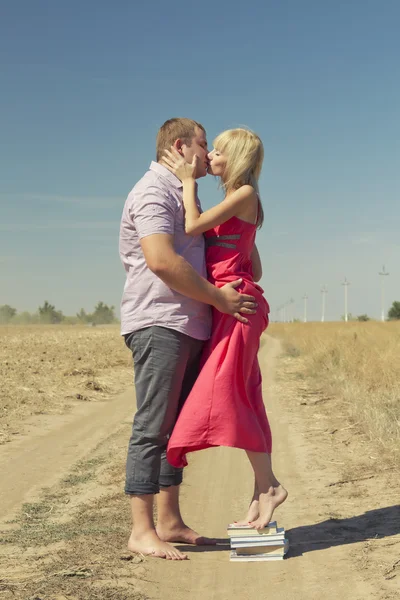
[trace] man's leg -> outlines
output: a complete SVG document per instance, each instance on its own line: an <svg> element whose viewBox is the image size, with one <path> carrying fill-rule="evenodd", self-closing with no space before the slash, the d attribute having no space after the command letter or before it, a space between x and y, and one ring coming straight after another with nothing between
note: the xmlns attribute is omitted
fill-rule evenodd
<svg viewBox="0 0 400 600"><path fill-rule="evenodd" d="M183 554L170 544L161 540L156 533L153 518L153 513L154 495L131 495L131 510L133 526L131 534L128 543L128 549L133 552L171 560L183 560L187 558L187 555Z"/></svg>
<svg viewBox="0 0 400 600"><path fill-rule="evenodd" d="M190 354L189 338L175 331L159 327L151 327L132 334L127 342L133 351L137 405L128 452L125 492L131 496L133 528L128 545L130 551L173 559L187 558L175 548L158 537L155 530L153 518L153 495L159 492L161 457L178 414L182 384ZM182 478L181 474L172 474L172 484Z"/></svg>
<svg viewBox="0 0 400 600"><path fill-rule="evenodd" d="M164 450L161 462L160 487L161 485L160 493L157 497L157 532L161 540L172 542L178 542L199 545L212 545L216 544L216 540L201 536L185 524L181 515L179 503L179 492L183 469L177 469L168 464L166 457L166 453ZM203 347L203 343L197 340L191 340L191 344L190 353L182 386L179 402L179 411L180 411L194 384L198 375L201 356Z"/></svg>

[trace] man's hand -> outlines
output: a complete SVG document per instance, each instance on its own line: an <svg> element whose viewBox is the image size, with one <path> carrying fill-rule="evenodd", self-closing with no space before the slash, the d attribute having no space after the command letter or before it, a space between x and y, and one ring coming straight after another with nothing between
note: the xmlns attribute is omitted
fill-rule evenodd
<svg viewBox="0 0 400 600"><path fill-rule="evenodd" d="M255 314L257 305L253 296L238 293L235 289L237 287L242 283L242 279L226 284L218 290L219 294L218 293L217 301L214 306L222 313L229 314L233 316L242 323L248 323L248 319L242 316L240 313L251 314Z"/></svg>
<svg viewBox="0 0 400 600"><path fill-rule="evenodd" d="M254 297L239 293L234 289L242 283L242 279L226 284L222 288L218 288L199 275L191 265L181 256L176 253L173 241L173 235L167 234L154 234L144 237L140 242L147 265L151 271L163 281L170 288L190 298L213 306L221 312L233 316L242 323L248 323L247 319L239 313L255 314L257 305Z"/></svg>

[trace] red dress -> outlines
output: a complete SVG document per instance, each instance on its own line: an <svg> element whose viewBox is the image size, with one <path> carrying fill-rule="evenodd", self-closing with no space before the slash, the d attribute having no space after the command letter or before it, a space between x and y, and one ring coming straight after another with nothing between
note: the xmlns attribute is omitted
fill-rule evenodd
<svg viewBox="0 0 400 600"><path fill-rule="evenodd" d="M242 278L243 282L236 290L255 297L258 304L256 315L246 315L250 322L245 325L233 317L213 309L213 321L211 338L206 344L202 358L202 369L180 414L168 444L167 459L172 466L182 467L187 465L186 453L216 446L229 446L257 452L271 453L272 445L271 432L262 397L262 380L257 356L260 337L268 324L269 305L263 296L263 289L254 282L250 255L255 241L256 226L233 216L227 221L205 233L207 246L206 257L209 281L220 288L226 283Z"/></svg>

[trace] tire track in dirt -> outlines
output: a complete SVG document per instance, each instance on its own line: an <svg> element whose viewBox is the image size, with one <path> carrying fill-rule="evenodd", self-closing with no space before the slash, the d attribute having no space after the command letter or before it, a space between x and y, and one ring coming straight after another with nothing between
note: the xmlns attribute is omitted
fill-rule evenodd
<svg viewBox="0 0 400 600"><path fill-rule="evenodd" d="M105 402L100 401L75 405L69 414L43 416L33 419L26 428L28 432L19 436L12 443L0 446L0 522L10 517L26 502L31 502L39 495L42 488L51 486L59 482L75 463L91 454L98 444L116 431L122 423L131 420L133 401L132 392L128 391Z"/></svg>

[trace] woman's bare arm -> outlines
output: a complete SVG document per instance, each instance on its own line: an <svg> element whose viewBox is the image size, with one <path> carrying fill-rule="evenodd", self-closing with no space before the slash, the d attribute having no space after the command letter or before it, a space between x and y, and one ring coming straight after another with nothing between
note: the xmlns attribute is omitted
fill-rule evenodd
<svg viewBox="0 0 400 600"><path fill-rule="evenodd" d="M259 282L262 276L262 266L260 257L256 244L254 244L251 254L251 256L253 275L254 281Z"/></svg>
<svg viewBox="0 0 400 600"><path fill-rule="evenodd" d="M217 205L201 213L199 212L195 198L195 181L191 179L183 179L183 201L185 208L185 230L188 235L197 235L225 222L234 216L236 216L242 212L244 207L250 202L257 203L258 199L255 190L249 185L244 185L237 190L225 197L225 199Z"/></svg>
<svg viewBox="0 0 400 600"><path fill-rule="evenodd" d="M193 236L198 235L210 229L227 221L232 217L243 213L243 209L253 203L256 208L258 201L258 197L253 187L249 185L243 185L239 189L228 194L222 202L208 210L200 214L196 200L196 187L195 176L198 158L195 154L192 163L187 163L183 157L177 152L175 148L171 148L171 152L165 150L165 156L160 162L177 176L182 181L183 187L183 201L185 209L185 229L186 233Z"/></svg>

